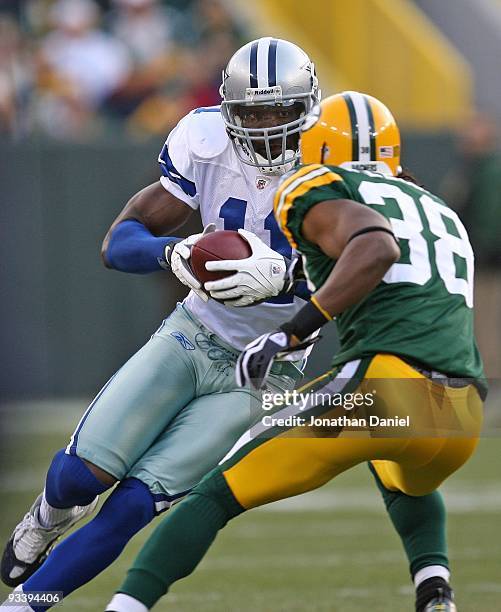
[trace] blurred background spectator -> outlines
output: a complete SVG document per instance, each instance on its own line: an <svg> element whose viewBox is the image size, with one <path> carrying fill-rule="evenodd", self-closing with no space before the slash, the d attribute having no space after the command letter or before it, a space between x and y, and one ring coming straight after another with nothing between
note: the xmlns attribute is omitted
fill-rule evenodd
<svg viewBox="0 0 501 612"><path fill-rule="evenodd" d="M223 4L217 0L195 0L184 2L152 0L28 0L24 2L0 0L0 133L13 140L42 134L59 140L88 141L124 129L133 137L144 139L166 133L191 107L218 104L221 69L236 48L245 41L245 36Z"/></svg>
<svg viewBox="0 0 501 612"><path fill-rule="evenodd" d="M485 114L476 114L466 121L458 133L457 148L457 162L445 176L441 189L444 197L459 213L464 223L468 227L471 241L474 248L477 266L496 268L501 264L501 152L499 148L498 127L493 116Z"/></svg>
<svg viewBox="0 0 501 612"><path fill-rule="evenodd" d="M100 10L93 0L59 0L50 7L48 16L49 32L41 39L35 59L37 79L36 116L41 129L54 137L89 137L93 131L93 124L99 110L114 93L125 83L130 71L129 53L123 43L99 29Z"/></svg>
<svg viewBox="0 0 501 612"><path fill-rule="evenodd" d="M501 374L501 352L498 347L501 337L501 281L499 267L501 263L501 152L499 146L499 132L497 122L492 115L479 113L472 116L459 130L457 138L457 160L445 177L441 187L442 193L447 202L457 210L468 230L475 255L476 266L475 289L476 307L475 312L477 337L490 376Z"/></svg>
<svg viewBox="0 0 501 612"><path fill-rule="evenodd" d="M12 15L0 13L0 134L8 134L18 137L29 132L31 128L27 109L31 95L34 69L28 43L21 32L19 25Z"/></svg>

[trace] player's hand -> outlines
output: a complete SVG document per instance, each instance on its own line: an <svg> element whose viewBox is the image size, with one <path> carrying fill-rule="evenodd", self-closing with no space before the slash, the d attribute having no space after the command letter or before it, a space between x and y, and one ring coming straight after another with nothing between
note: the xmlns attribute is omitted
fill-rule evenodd
<svg viewBox="0 0 501 612"><path fill-rule="evenodd" d="M238 229L239 234L246 239L252 250L252 255L246 259L234 260L212 261L206 263L206 269L212 271L235 271L235 274L219 280L207 282L203 285L212 298L222 301L227 305L239 307L250 305L276 295L281 291L284 285L287 265L283 256L269 247L257 235L243 229Z"/></svg>
<svg viewBox="0 0 501 612"><path fill-rule="evenodd" d="M239 387L243 387L249 384L256 389L262 389L265 384L274 360L277 357L282 357L288 354L303 350L320 339L319 337L309 338L301 342L289 334L279 329L279 330L262 335L247 345L239 357L236 364L236 382Z"/></svg>
<svg viewBox="0 0 501 612"><path fill-rule="evenodd" d="M198 233L190 236L172 246L168 245L165 252L165 259L170 265L173 272L181 282L192 290L206 303L209 299L208 295L192 272L189 262L191 255L191 249L196 242L209 233L213 232L216 228L215 224L208 224L204 229L202 233Z"/></svg>
<svg viewBox="0 0 501 612"><path fill-rule="evenodd" d="M236 382L239 387L243 387L249 384L257 389L263 388L272 365L274 359L278 353L289 347L290 337L284 332L279 330L271 333L264 334L248 344L238 358L236 365Z"/></svg>

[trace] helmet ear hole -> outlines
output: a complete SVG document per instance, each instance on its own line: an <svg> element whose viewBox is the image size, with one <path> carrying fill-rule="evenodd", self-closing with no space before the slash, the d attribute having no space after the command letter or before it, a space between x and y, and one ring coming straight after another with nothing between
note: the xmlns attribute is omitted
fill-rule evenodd
<svg viewBox="0 0 501 612"><path fill-rule="evenodd" d="M327 143L325 142L324 141L321 148L320 163L320 164L324 164L329 153L329 149Z"/></svg>

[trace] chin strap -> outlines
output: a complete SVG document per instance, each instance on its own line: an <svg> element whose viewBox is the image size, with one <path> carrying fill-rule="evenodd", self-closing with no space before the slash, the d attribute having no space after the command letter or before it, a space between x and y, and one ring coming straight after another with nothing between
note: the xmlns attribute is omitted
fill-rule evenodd
<svg viewBox="0 0 501 612"><path fill-rule="evenodd" d="M298 151L294 151L288 148L285 153L293 156L291 160L283 164L275 166L271 166L267 165L269 162L263 156L256 152L255 153L258 162L264 164L259 166L258 166L260 171L265 175L278 176L282 175L290 171L296 165L298 157ZM274 159L272 159L272 163L278 161L282 156L281 154Z"/></svg>

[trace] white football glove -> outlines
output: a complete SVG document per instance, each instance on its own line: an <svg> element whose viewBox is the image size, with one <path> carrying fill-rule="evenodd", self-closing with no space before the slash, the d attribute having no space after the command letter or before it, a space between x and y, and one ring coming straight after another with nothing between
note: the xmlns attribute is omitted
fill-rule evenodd
<svg viewBox="0 0 501 612"><path fill-rule="evenodd" d="M281 291L284 285L287 265L283 256L269 247L257 235L243 229L238 229L239 234L246 239L252 249L252 255L246 259L234 260L212 261L206 263L206 269L210 271L236 271L236 273L223 279L207 282L203 286L212 298L222 301L228 306L244 307L276 295Z"/></svg>
<svg viewBox="0 0 501 612"><path fill-rule="evenodd" d="M213 232L216 228L215 224L211 223L204 228L203 232L192 235L177 243L172 247L168 245L165 251L165 258L170 264L172 271L183 284L187 286L197 294L204 302L208 301L209 297L202 287L202 285L193 274L189 264L189 260L191 256L191 248L196 242L209 233Z"/></svg>

